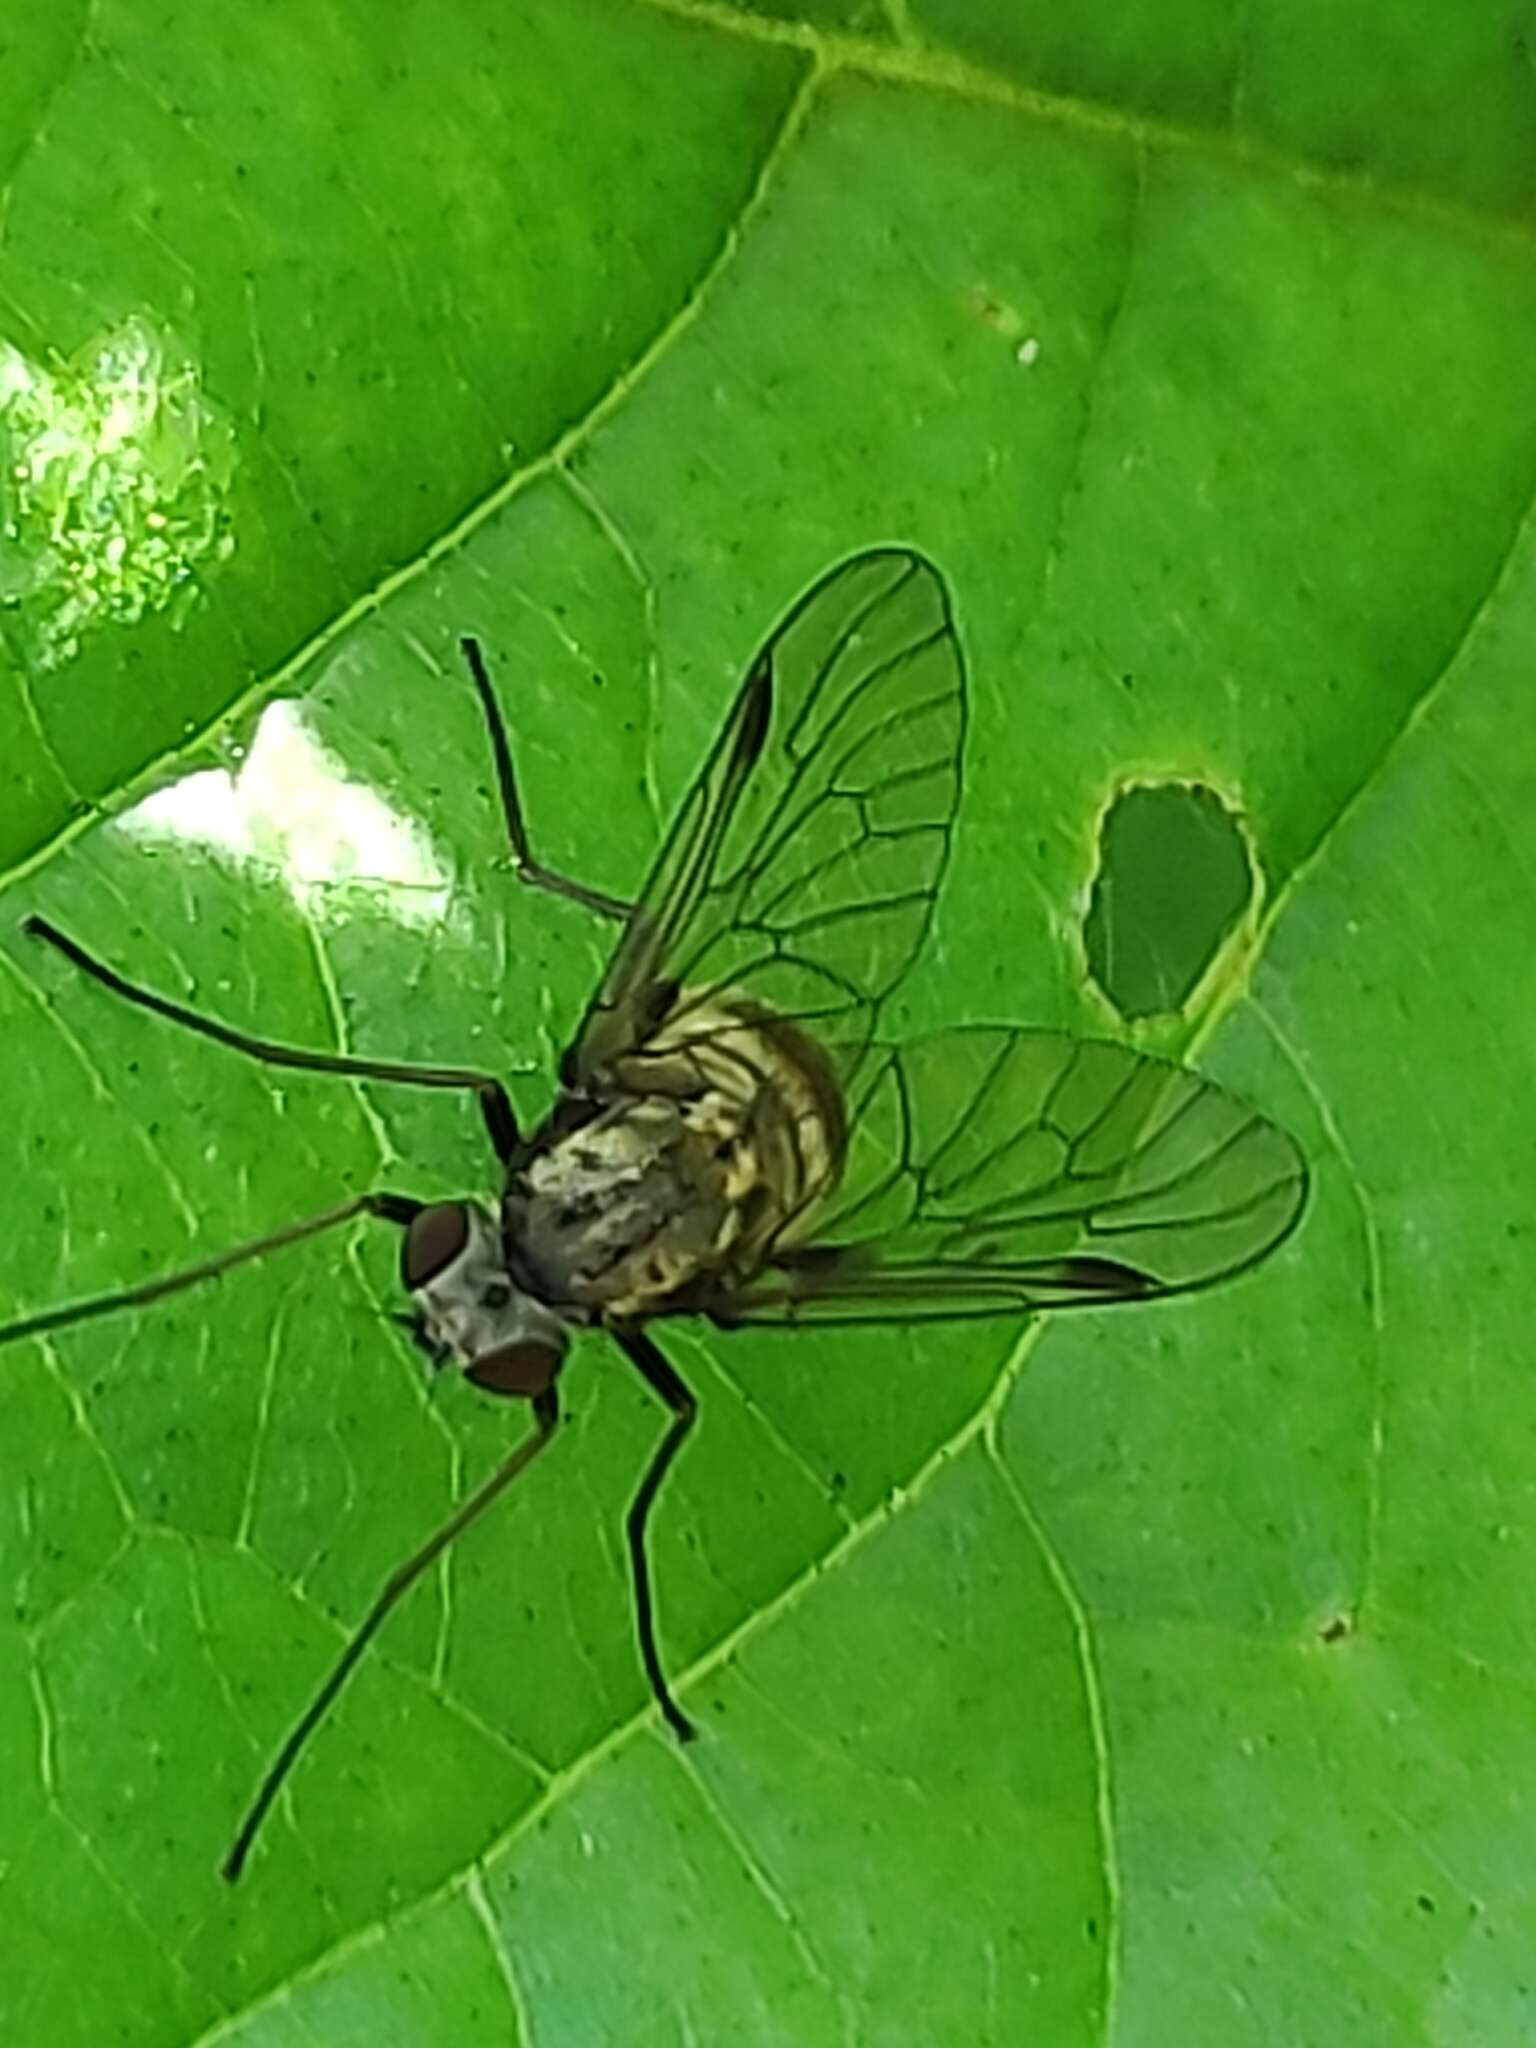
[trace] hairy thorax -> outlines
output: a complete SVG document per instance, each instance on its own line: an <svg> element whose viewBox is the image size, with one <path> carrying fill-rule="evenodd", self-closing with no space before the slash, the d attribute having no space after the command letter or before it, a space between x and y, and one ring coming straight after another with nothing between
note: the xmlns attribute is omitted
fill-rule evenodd
<svg viewBox="0 0 1536 2048"><path fill-rule="evenodd" d="M643 1048L626 1057L579 1101L561 1106L550 1132L508 1184L502 1212L509 1262L520 1283L546 1302L578 1317L630 1317L686 1308L706 1290L743 1281L777 1248L798 1236L841 1172L846 1134L840 1091L824 1054L786 1020L740 1005L704 1005L685 995Z"/></svg>

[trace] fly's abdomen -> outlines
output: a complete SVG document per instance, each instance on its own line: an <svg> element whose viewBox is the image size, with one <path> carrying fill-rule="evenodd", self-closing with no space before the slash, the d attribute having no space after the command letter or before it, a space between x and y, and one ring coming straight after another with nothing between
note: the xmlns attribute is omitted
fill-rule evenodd
<svg viewBox="0 0 1536 2048"><path fill-rule="evenodd" d="M552 1305L593 1318L640 1316L685 1308L700 1282L732 1283L747 1279L835 1181L842 1157L842 1124L824 1113L818 1074L807 1073L775 1024L729 1011L681 1007L615 1077L615 1096L593 1119L536 1153L508 1186L503 1209L508 1258L523 1285Z"/></svg>

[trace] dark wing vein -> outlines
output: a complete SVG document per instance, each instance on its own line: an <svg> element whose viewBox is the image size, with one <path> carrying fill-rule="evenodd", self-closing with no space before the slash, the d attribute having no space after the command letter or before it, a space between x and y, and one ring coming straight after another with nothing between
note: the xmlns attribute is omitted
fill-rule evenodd
<svg viewBox="0 0 1536 2048"><path fill-rule="evenodd" d="M965 668L946 587L935 567L911 548L883 548L853 556L823 577L775 629L753 662L706 763L683 799L562 1068L565 1085L579 1088L640 1050L664 1014L674 1046L676 1017L691 1008L709 1030L708 1006L740 994L798 1022L811 1022L846 1085L871 1041L879 1007L910 965L925 935L948 854L958 798L965 711Z"/></svg>
<svg viewBox="0 0 1536 2048"><path fill-rule="evenodd" d="M1176 1066L1119 1046L1017 1027L951 1029L880 1054L852 1108L850 1154L843 1182L806 1245L783 1246L745 1289L707 1304L723 1324L942 1319L1144 1300L1200 1289L1249 1268L1280 1245L1300 1221L1309 1184L1305 1159L1293 1138L1224 1089Z"/></svg>

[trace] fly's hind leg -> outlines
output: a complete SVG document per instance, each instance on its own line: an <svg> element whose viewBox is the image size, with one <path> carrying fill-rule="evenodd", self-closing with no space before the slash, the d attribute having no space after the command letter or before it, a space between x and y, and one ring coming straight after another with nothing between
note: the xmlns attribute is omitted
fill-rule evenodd
<svg viewBox="0 0 1536 2048"><path fill-rule="evenodd" d="M642 1479L627 1514L626 1527L633 1582L637 1633L642 1662L653 1693L664 1718L680 1741L691 1741L698 1731L673 1699L664 1676L656 1641L653 1604L645 1540L649 1512L666 1475L696 1419L696 1398L656 1346L637 1329L610 1332L646 1383L671 1412L672 1420Z"/></svg>
<svg viewBox="0 0 1536 2048"><path fill-rule="evenodd" d="M524 882L580 904L595 913L619 920L629 917L632 904L564 877L541 865L532 855L507 733L478 641L467 635L460 642L486 720L515 873Z"/></svg>

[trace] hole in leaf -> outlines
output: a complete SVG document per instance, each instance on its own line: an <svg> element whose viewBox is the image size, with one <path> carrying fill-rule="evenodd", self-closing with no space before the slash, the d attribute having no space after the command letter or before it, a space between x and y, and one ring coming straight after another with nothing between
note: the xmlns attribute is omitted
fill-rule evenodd
<svg viewBox="0 0 1536 2048"><path fill-rule="evenodd" d="M1170 782L1126 788L1111 803L1100 824L1099 861L1084 929L1086 953L1091 977L1123 1016L1136 1020L1181 1009L1249 906L1254 892L1254 873L1241 821L1215 790L1198 783Z"/></svg>

